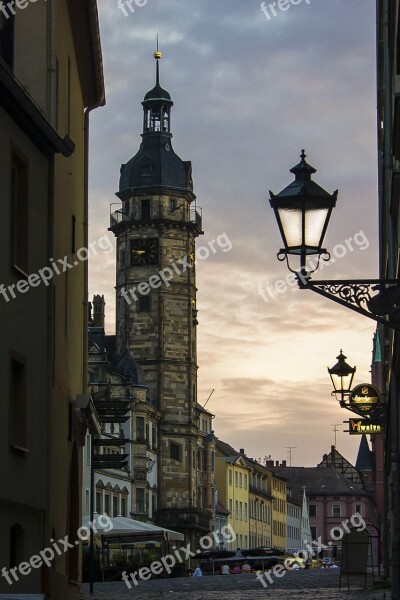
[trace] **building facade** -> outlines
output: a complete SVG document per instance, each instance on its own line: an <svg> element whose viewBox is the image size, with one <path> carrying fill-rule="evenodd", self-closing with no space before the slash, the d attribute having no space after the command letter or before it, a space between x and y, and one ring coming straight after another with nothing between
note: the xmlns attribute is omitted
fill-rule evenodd
<svg viewBox="0 0 400 600"><path fill-rule="evenodd" d="M64 272L58 260L74 263L78 249L87 245L88 111L104 103L104 87L96 0L50 0L46 3L38 2L0 16L0 171L3 194L3 217L0 225L2 256L0 278L2 283L0 321L3 342L0 351L3 366L0 390L5 401L1 403L1 448L0 471L7 484L0 490L0 563L10 569L49 546L49 539L75 539L81 523L80 487L82 475L82 446L86 426L75 399L86 392L85 348L87 301L87 281L86 262L77 262L73 269ZM55 557L51 568L41 567L16 580L0 579L0 593L44 592L51 598L66 598L68 589L78 589L80 577L79 545L71 551ZM47 279L38 273L46 268Z"/></svg>

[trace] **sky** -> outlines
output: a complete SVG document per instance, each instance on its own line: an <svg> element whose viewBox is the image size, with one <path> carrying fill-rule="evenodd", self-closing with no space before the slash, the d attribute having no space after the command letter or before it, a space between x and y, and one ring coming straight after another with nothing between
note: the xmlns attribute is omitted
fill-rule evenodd
<svg viewBox="0 0 400 600"><path fill-rule="evenodd" d="M141 138L143 95L155 85L154 51L158 32L163 58L160 65L162 86L169 91L174 102L171 119L174 151L184 160L192 161L197 206L202 208L204 235L197 239L197 247L213 243L217 251L198 263L198 400L205 407L215 415L214 430L218 437L255 458L288 459L288 447L292 447L292 466L314 466L335 442L333 426L338 425L337 449L354 462L360 438L342 432L351 413L341 408L332 396L327 366L333 366L341 348L357 370L354 383L369 382L374 322L309 291L287 284L288 266L275 258L282 243L269 201L269 190L278 193L294 179L289 169L299 162L300 149L305 148L308 162L318 169L314 179L330 193L339 188L338 201L324 242L334 260L312 279L374 278L378 276L378 219L376 123L375 0L290 0L286 11L267 8L263 13L258 0L135 0L119 9L117 0L98 0L105 78L107 105L91 113L90 211L90 241L105 235L109 222L110 203L116 202L120 166L137 153ZM90 294L105 294L107 333L114 333L115 321L115 252L90 259Z"/></svg>

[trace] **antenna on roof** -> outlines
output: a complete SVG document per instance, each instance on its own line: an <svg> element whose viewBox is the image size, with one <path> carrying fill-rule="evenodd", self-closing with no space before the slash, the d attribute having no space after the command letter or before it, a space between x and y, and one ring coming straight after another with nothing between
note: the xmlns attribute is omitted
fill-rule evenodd
<svg viewBox="0 0 400 600"><path fill-rule="evenodd" d="M216 389L212 389L212 390L207 399L205 404L204 404L203 408L205 408L205 406L206 406L208 402L215 390Z"/></svg>
<svg viewBox="0 0 400 600"><path fill-rule="evenodd" d="M287 448L287 452L289 463L290 468L292 465L293 452L291 452L295 449L297 449L297 447L285 447L286 450Z"/></svg>

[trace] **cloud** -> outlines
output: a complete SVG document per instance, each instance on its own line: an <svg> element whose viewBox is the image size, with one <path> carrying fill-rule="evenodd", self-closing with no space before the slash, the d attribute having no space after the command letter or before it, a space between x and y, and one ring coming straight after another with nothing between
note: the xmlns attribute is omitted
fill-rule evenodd
<svg viewBox="0 0 400 600"><path fill-rule="evenodd" d="M339 187L339 197L325 241L328 250L363 229L371 244L365 251L355 250L314 276L317 280L377 276L377 227L375 45L375 1L369 0L301 3L267 22L258 0L151 0L126 18L118 8L116 0L98 0L106 80L107 106L91 114L90 207L90 239L97 239L108 228L110 204L116 201L120 166L137 152L141 139L143 95L154 85L155 68L152 55L158 30L162 54L161 83L173 95L172 124L174 150L185 160L192 160L197 205L202 207L205 235L198 240L199 246L225 231L234 245L230 253L219 252L197 266L198 318L199 401L205 402L212 388L216 389L209 403L216 416L217 434L236 446L249 447L254 456L273 453L281 459L284 445L298 445L296 460L317 463L334 439L331 424L347 418L330 396L326 370L342 346L356 366L360 378L367 381L374 323L310 292L292 287L264 301L258 286L274 285L289 275L285 265L275 259L282 242L268 200L268 189L278 192L292 180L291 169L304 146L310 163L319 170L314 178L330 192ZM105 293L108 331L114 330L115 298L115 255L90 260L90 293ZM340 432L338 439L345 449L355 452L356 442Z"/></svg>

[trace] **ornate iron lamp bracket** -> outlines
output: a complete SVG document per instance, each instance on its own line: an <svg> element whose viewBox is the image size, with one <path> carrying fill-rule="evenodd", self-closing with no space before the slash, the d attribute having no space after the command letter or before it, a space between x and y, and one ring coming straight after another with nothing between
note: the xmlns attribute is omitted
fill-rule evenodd
<svg viewBox="0 0 400 600"><path fill-rule="evenodd" d="M312 282L301 274L297 273L298 286L302 289L309 289L324 297L344 306L356 312L396 330L400 330L400 279L376 280L340 280L336 281L324 280Z"/></svg>

